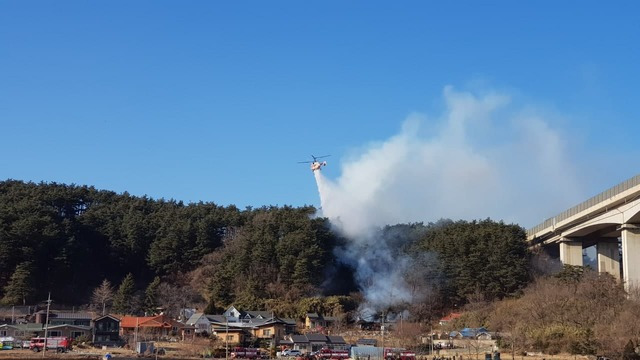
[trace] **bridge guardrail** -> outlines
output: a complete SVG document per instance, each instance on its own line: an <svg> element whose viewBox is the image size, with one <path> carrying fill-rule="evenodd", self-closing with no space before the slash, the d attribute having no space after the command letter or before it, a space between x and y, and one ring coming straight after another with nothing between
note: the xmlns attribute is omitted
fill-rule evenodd
<svg viewBox="0 0 640 360"><path fill-rule="evenodd" d="M598 194L575 206L564 211L556 216L548 218L541 223L527 230L527 235L530 236L535 234L540 231L553 226L555 224L581 212L595 205L619 194L635 186L640 184L640 174L639 174L621 183Z"/></svg>

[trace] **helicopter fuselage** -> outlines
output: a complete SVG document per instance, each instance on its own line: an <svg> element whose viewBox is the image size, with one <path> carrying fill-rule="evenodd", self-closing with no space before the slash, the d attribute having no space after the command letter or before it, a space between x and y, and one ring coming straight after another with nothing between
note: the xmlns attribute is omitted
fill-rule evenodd
<svg viewBox="0 0 640 360"><path fill-rule="evenodd" d="M317 161L314 161L311 165L311 167L310 167L312 171L320 170L322 166L326 166L327 164L327 162L325 161L321 162Z"/></svg>

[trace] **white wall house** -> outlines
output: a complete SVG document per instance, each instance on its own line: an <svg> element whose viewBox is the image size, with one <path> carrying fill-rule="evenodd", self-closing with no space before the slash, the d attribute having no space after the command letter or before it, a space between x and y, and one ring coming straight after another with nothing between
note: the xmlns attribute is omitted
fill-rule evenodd
<svg viewBox="0 0 640 360"><path fill-rule="evenodd" d="M194 313L187 321L187 325L194 326L196 334L210 334L212 333L210 320L204 314L200 313Z"/></svg>

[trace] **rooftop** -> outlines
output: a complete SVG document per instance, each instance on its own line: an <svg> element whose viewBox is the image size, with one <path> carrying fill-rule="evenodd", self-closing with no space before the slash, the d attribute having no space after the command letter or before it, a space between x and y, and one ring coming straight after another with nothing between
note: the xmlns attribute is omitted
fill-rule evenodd
<svg viewBox="0 0 640 360"><path fill-rule="evenodd" d="M49 312L49 318L64 319L87 319L91 320L95 317L95 313L85 312L70 312L53 310ZM37 314L46 315L46 310L42 310L37 312Z"/></svg>
<svg viewBox="0 0 640 360"><path fill-rule="evenodd" d="M329 335L327 337L329 341L330 342L328 343L341 345L346 344L346 342L342 336L335 336Z"/></svg>
<svg viewBox="0 0 640 360"><path fill-rule="evenodd" d="M309 342L327 342L328 340L326 336L322 334L318 334L308 333L310 334L306 334L306 338L307 338Z"/></svg>
<svg viewBox="0 0 640 360"><path fill-rule="evenodd" d="M376 346L377 342L377 340L375 339L366 338L362 338L357 340L356 344L361 345L365 345Z"/></svg>

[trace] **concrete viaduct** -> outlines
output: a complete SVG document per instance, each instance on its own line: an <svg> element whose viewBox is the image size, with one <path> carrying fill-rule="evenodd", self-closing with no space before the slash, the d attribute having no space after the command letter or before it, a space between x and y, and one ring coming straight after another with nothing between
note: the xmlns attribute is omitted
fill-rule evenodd
<svg viewBox="0 0 640 360"><path fill-rule="evenodd" d="M596 245L598 272L606 272L624 281L625 288L640 286L640 175L637 175L549 219L527 231L528 240L532 248L542 247L553 256L559 256L562 264L583 266L583 248Z"/></svg>

